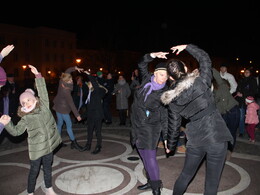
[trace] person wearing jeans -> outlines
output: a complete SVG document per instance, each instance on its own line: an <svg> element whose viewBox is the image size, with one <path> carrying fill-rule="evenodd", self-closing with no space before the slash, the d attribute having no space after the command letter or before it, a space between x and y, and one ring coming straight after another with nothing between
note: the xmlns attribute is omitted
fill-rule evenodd
<svg viewBox="0 0 260 195"><path fill-rule="evenodd" d="M227 142L223 142L221 143L214 143L216 144L209 146L211 147L206 146L196 147L188 147L186 151L186 157L184 166L182 171L175 184L174 189L174 194L179 195L183 194L186 190L186 186L188 186L189 182L193 177L196 174L197 170L206 154L207 154L206 172L205 185L205 189L204 194L216 194L222 170L225 162L227 151Z"/></svg>
<svg viewBox="0 0 260 195"><path fill-rule="evenodd" d="M56 111L57 121L57 128L58 128L60 135L62 131L62 126L64 121L65 122L67 130L70 140L75 140L75 138L74 134L72 130L72 122L69 114L64 114L57 112Z"/></svg>
<svg viewBox="0 0 260 195"><path fill-rule="evenodd" d="M180 195L184 194L191 180L196 173L199 166L205 158L206 162L206 174L204 195L213 195L217 194L220 179L227 152L227 146L228 142L233 143L233 138L225 122L215 104L213 92L211 91L212 79L212 70L211 61L208 54L203 50L192 44L187 45L180 45L172 47L171 50L178 55L181 51L185 50L193 56L199 63L199 69L196 69L190 73L188 73L185 63L177 59L170 59L167 63L167 68L169 79L174 80L174 85L170 87L170 89L163 93L161 97L163 104L168 105L168 138L165 144L167 154L175 150L177 145L182 118L188 119L185 132L187 139L186 148L186 154L184 167L175 184L173 190L173 195Z"/></svg>
<svg viewBox="0 0 260 195"><path fill-rule="evenodd" d="M28 192L34 192L36 183L37 177L39 173L40 168L41 164L43 166L44 180L45 185L47 189L52 187L52 167L53 157L53 153L49 153L49 154L43 156L35 160L30 160L30 169L28 179L28 184L27 188Z"/></svg>

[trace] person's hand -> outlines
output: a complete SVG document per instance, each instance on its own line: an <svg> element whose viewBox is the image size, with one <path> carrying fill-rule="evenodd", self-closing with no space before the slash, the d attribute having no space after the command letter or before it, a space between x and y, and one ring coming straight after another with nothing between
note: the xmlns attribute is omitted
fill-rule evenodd
<svg viewBox="0 0 260 195"><path fill-rule="evenodd" d="M170 153L172 151L167 148L167 140L164 141L164 142L166 153Z"/></svg>
<svg viewBox="0 0 260 195"><path fill-rule="evenodd" d="M170 48L172 51L173 54L176 50L177 51L176 54L177 55L182 51L185 49L186 49L187 45L177 45L179 46L174 46L171 48Z"/></svg>
<svg viewBox="0 0 260 195"><path fill-rule="evenodd" d="M75 70L76 70L80 73L84 71L84 69L82 68L78 68L80 67L75 66Z"/></svg>
<svg viewBox="0 0 260 195"><path fill-rule="evenodd" d="M152 52L154 53L150 53L151 57L156 58L160 58L167 59L166 55L170 53L168 52Z"/></svg>
<svg viewBox="0 0 260 195"><path fill-rule="evenodd" d="M30 68L32 73L36 75L39 74L38 70L36 69L37 68L31 65L28 65L29 69Z"/></svg>
<svg viewBox="0 0 260 195"><path fill-rule="evenodd" d="M3 58L9 54L14 48L14 46L12 45L7 45L6 47L2 49L1 54Z"/></svg>
<svg viewBox="0 0 260 195"><path fill-rule="evenodd" d="M1 124L6 125L10 122L11 118L10 116L6 115L2 115L0 118L0 123L3 123Z"/></svg>
<svg viewBox="0 0 260 195"><path fill-rule="evenodd" d="M243 97L243 94L239 92L238 91L236 96L241 97Z"/></svg>
<svg viewBox="0 0 260 195"><path fill-rule="evenodd" d="M91 75L89 74L91 73L86 70L83 72L88 75Z"/></svg>
<svg viewBox="0 0 260 195"><path fill-rule="evenodd" d="M81 116L78 116L77 119L79 121L83 120L82 119Z"/></svg>

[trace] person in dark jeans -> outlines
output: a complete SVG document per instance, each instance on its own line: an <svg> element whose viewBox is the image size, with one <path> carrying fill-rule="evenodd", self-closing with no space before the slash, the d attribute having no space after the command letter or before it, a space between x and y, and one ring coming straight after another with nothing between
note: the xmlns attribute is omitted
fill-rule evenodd
<svg viewBox="0 0 260 195"><path fill-rule="evenodd" d="M244 72L243 78L241 78L238 82L238 84L235 97L236 99L239 103L240 114L239 133L239 137L243 137L245 132L245 120L246 108L245 99L249 96L256 98L257 92L257 82L253 74L251 69L247 68Z"/></svg>
<svg viewBox="0 0 260 195"><path fill-rule="evenodd" d="M219 183L226 158L228 141L233 141L233 138L224 120L215 105L214 96L211 90L212 80L212 71L211 60L206 52L194 45L191 44L187 45L180 45L172 47L171 50L178 55L181 51L185 50L193 56L199 63L199 70L197 69L188 74L186 65L181 61L176 59L172 59L167 62L167 69L169 78L175 81L168 91L163 93L161 97L163 104L168 105L168 138L165 144L167 153L170 154L170 152L175 150L178 140L182 117L189 120L186 125L186 129L185 133L187 138L185 163L182 171L174 185L173 191L173 195L180 195L184 194L189 184L203 160L206 156L206 174L204 195L213 195L217 194Z"/></svg>
<svg viewBox="0 0 260 195"><path fill-rule="evenodd" d="M228 128L229 129L234 141L232 145L229 141L228 147L230 156L234 149L236 141L237 132L238 126L239 128L240 116L239 103L233 96L230 92L230 89L228 81L222 78L221 77L218 71L214 68L213 69L213 78L214 76L213 83L213 88L214 86L213 92L216 105L218 109L226 123Z"/></svg>
<svg viewBox="0 0 260 195"><path fill-rule="evenodd" d="M28 195L33 195L34 193L37 177L39 173L41 164L43 165L44 178L45 188L46 194L51 195L57 195L54 191L52 185L52 170L53 154L61 143L62 141L60 134L59 134L55 119L49 107L49 99L47 90L45 80L34 66L29 65L29 67L36 78L35 79L36 86L38 93L38 97L36 97L34 91L31 89L27 89L21 94L19 98L21 106L19 106L18 111L18 116L22 118L15 126L11 120L5 127L6 129L12 136L17 136L21 135L26 131L28 135L28 150L30 162L30 169L28 177L27 189Z"/></svg>
<svg viewBox="0 0 260 195"><path fill-rule="evenodd" d="M36 160L30 160L30 169L28 179L28 192L34 192L37 178L41 166L42 164L44 176L44 182L47 189L52 187L52 167L53 157L53 153L50 153L41 157Z"/></svg>

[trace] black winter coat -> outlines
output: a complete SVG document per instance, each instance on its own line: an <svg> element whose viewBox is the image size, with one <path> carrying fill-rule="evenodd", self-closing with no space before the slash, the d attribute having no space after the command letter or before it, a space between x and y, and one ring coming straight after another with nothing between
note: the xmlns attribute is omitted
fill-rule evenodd
<svg viewBox="0 0 260 195"><path fill-rule="evenodd" d="M225 122L221 116L215 105L213 95L211 91L212 75L211 64L211 60L206 52L193 45L188 45L186 49L199 63L199 71L194 71L186 76L183 80L176 84L175 88L164 93L161 98L163 103L169 105L168 114L169 114L168 123L168 138L167 145L170 150L175 150L178 139L182 117L189 120L186 125L187 147L192 147L207 146L208 144L225 142L233 139L227 127Z"/></svg>
<svg viewBox="0 0 260 195"><path fill-rule="evenodd" d="M256 79L252 76L248 76L250 77L244 77L238 81L238 83L237 90L235 91L242 93L243 96L242 97L236 96L236 100L239 102L239 106L245 108L246 108L245 100L248 96L252 96L252 97L256 98L257 92L257 83Z"/></svg>
<svg viewBox="0 0 260 195"><path fill-rule="evenodd" d="M91 82L94 89L91 93L90 100L91 101L87 103L87 120L97 119L101 119L101 121L104 117L103 106L103 99L106 93L107 93L107 89L99 84L96 79L96 78L90 75L88 75L89 81Z"/></svg>
<svg viewBox="0 0 260 195"><path fill-rule="evenodd" d="M145 149L155 149L157 146L160 137L161 131L164 138L167 139L167 110L160 100L162 93L167 90L167 86L159 90L155 90L150 93L147 98L144 102L145 94L143 90L143 86L149 82L150 82L152 76L148 71L147 64L153 60L150 54L146 54L138 65L140 74L142 79L141 87L136 90L134 94L134 99L133 103L131 107L131 121L132 127L131 132L132 144L138 148ZM146 111L149 111L149 115L147 117Z"/></svg>

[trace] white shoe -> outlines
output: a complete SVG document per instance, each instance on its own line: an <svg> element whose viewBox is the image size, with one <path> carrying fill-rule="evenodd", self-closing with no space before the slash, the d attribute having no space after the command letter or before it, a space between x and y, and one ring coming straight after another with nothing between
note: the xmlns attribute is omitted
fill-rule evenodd
<svg viewBox="0 0 260 195"><path fill-rule="evenodd" d="M52 187L48 188L46 188L45 191L45 195L59 195L55 193Z"/></svg>

